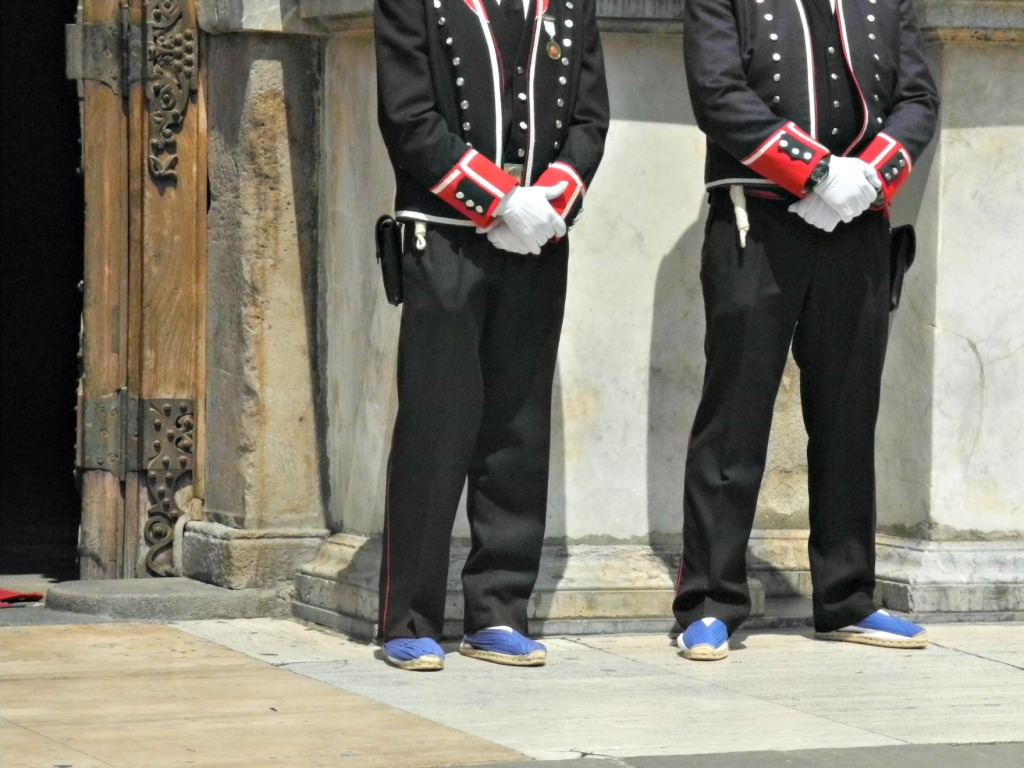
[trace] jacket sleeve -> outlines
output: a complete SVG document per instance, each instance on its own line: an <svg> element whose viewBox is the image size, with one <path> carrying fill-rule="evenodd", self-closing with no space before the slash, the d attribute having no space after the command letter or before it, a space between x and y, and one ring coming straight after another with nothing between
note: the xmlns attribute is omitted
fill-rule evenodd
<svg viewBox="0 0 1024 768"><path fill-rule="evenodd" d="M516 180L450 130L436 97L428 48L426 3L409 0L376 0L374 15L374 24L377 67L378 123L392 163L406 171L421 184L477 225L485 227L493 223L495 209L503 196L516 185Z"/></svg>
<svg viewBox="0 0 1024 768"><path fill-rule="evenodd" d="M877 169L882 180L885 203L889 202L907 178L914 162L918 159L931 140L936 129L940 102L936 86L925 58L925 51L917 18L911 0L900 0L900 46L894 104L880 131L858 156Z"/></svg>
<svg viewBox="0 0 1024 768"><path fill-rule="evenodd" d="M829 150L794 123L778 117L748 84L742 61L739 27L732 2L728 0L687 0L684 10L684 58L688 88L697 124L710 141L717 143L731 155L758 174L801 198L811 172Z"/></svg>
<svg viewBox="0 0 1024 768"><path fill-rule="evenodd" d="M602 157L610 119L608 94L603 56L594 2L588 0L583 3L582 37L577 41L581 46L581 67L575 101L566 136L557 158L539 177L536 184L549 186L564 181L568 184L561 196L551 202L557 213L571 225L581 212L583 197L594 177Z"/></svg>

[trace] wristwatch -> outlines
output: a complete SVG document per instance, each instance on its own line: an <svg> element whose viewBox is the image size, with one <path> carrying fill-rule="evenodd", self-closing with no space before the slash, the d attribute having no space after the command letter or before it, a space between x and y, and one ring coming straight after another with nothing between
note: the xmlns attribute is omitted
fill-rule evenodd
<svg viewBox="0 0 1024 768"><path fill-rule="evenodd" d="M812 171L806 184L806 191L809 192L818 184L828 176L829 170L829 163L831 155L825 155L817 164Z"/></svg>

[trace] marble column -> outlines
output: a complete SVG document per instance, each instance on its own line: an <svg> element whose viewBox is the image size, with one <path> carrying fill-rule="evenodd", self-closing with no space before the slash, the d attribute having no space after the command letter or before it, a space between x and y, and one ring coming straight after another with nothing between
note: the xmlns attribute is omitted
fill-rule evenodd
<svg viewBox="0 0 1024 768"><path fill-rule="evenodd" d="M573 231L568 303L555 383L548 539L531 614L534 632L665 631L672 627L670 605L681 543L682 469L689 429L703 374L703 311L697 270L707 204L702 190L703 138L694 124L683 79L680 3L654 0L599 0L613 114L604 162L586 199L584 214ZM897 609L956 616L1014 617L1021 611L1024 400L1021 393L1024 289L1015 253L1021 240L1021 217L1012 215L1021 190L1021 99L1010 98L1016 72L1022 72L1020 2L920 2L944 99L942 132L902 193L893 221L918 224L919 258L907 278L904 305L894 317L878 438L879 492L879 599ZM300 17L326 26L320 144L320 353L325 379L328 538L296 574L295 614L356 634L373 635L386 459L395 404L394 361L399 311L384 301L370 231L375 216L391 210L392 175L376 125L373 45L368 0L299 0ZM807 495L798 370L790 362L777 401L769 458L748 558L757 614L764 609L764 597L807 596ZM469 530L461 514L453 535L447 632L459 634L462 610L459 574Z"/></svg>

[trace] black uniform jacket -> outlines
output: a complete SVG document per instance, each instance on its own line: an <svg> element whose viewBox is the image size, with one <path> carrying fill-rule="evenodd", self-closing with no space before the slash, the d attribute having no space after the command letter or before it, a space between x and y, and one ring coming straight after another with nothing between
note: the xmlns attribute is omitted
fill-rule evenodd
<svg viewBox="0 0 1024 768"><path fill-rule="evenodd" d="M778 186L802 198L811 170L830 151L819 141L818 116L827 105L818 102L805 0L686 0L684 23L685 64L690 95L697 123L709 140L705 176L707 188L726 185ZM836 0L835 13L845 66L852 76L853 92L863 118L857 138L840 154L858 156L879 170L886 201L891 199L932 137L936 127L940 99L927 65L917 18L911 0Z"/></svg>
<svg viewBox="0 0 1024 768"><path fill-rule="evenodd" d="M514 63L504 62L493 32L484 0L377 0L374 17L377 60L379 125L396 174L396 217L445 224L491 226L498 201L518 183L547 185L566 180L568 189L551 205L571 224L580 211L583 196L602 157L609 118L604 66L593 0L529 0L526 36ZM503 105L504 77L512 77L510 101ZM504 170L505 163L522 164L522 169Z"/></svg>

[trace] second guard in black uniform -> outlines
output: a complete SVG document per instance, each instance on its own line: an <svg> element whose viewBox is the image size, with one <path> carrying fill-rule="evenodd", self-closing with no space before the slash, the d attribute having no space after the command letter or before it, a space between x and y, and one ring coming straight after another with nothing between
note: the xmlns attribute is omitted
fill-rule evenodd
<svg viewBox="0 0 1024 768"><path fill-rule="evenodd" d="M774 402L790 346L800 370L802 410L808 435L810 557L816 637L904 648L924 647L928 639L923 629L874 606L875 512L874 440L889 311L889 204L934 134L939 104L911 0L686 0L684 24L686 74L696 121L707 137L706 182L711 203L700 267L706 314L705 379L686 458L682 567L673 609L682 630L677 640L684 658L718 660L728 654L728 640L750 611L745 557L765 461Z"/></svg>

